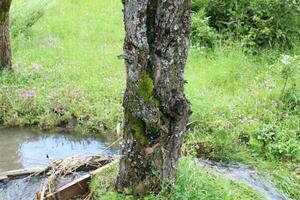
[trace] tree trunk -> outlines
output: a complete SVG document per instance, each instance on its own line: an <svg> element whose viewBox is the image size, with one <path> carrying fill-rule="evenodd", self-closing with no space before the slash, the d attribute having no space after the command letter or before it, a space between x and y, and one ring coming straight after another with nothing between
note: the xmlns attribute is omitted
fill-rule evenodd
<svg viewBox="0 0 300 200"><path fill-rule="evenodd" d="M124 6L124 18L126 35L124 45L124 56L127 72L127 87L124 95L123 106L125 110L124 137L122 148L122 156L116 186L119 191L126 190L138 195L144 195L150 192L159 192L161 183L168 181L172 183L175 179L178 162L180 155L183 138L191 111L189 102L186 98L184 92L184 86L185 82L183 75L188 53L190 26L190 0L123 0Z"/></svg>
<svg viewBox="0 0 300 200"><path fill-rule="evenodd" d="M0 71L5 68L11 68L12 64L12 56L10 42L9 23L9 11L11 3L11 0L0 0L1 1L0 4Z"/></svg>

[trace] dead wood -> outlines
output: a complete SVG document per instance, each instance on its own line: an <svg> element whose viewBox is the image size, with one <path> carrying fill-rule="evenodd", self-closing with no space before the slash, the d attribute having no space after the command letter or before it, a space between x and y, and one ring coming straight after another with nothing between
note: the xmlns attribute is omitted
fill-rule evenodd
<svg viewBox="0 0 300 200"><path fill-rule="evenodd" d="M44 182L40 190L36 194L35 200L66 200L78 195L85 195L88 191L88 183L93 175L110 165L109 163L113 163L115 159L111 157L97 156L91 156L89 157L71 157L63 160L53 161L51 166L47 173L48 177ZM57 187L59 180L69 174L71 174L77 171L91 171L91 170L96 170L89 173L59 188ZM97 168L101 168L96 171Z"/></svg>

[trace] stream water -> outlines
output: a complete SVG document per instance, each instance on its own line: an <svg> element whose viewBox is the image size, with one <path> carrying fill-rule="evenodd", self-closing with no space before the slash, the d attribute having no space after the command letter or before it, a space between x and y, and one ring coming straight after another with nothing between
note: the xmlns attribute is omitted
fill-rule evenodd
<svg viewBox="0 0 300 200"><path fill-rule="evenodd" d="M107 148L109 143L102 138L80 137L81 138L76 137L71 134L61 134L50 132L47 133L29 129L0 129L0 172L24 168L29 168L44 167L49 165L49 160L46 156L56 159L64 158L75 155L93 155L97 154L108 155L118 154L117 149ZM35 193L40 187L45 177L27 177L22 179L11 180L8 182L4 182L0 183L0 200L29 200L33 199ZM77 175L66 177L66 182L73 180Z"/></svg>
<svg viewBox="0 0 300 200"><path fill-rule="evenodd" d="M240 165L231 165L212 161L206 160L199 160L200 166L201 166L206 168L213 172L219 173L225 175L229 180L241 182L252 188L256 190L262 194L266 200L291 200L287 196L283 194L269 181L267 179L263 177L258 175L255 170L253 170L248 167L244 165L238 164Z"/></svg>

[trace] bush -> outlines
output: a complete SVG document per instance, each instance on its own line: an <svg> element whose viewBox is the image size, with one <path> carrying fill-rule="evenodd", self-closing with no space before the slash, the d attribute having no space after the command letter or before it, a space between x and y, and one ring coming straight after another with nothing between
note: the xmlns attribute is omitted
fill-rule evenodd
<svg viewBox="0 0 300 200"><path fill-rule="evenodd" d="M193 0L193 10L198 11L204 8L205 10L205 16L209 18L209 25L214 28L226 38L231 38L241 40L244 46L249 47L273 47L275 46L287 48L291 48L295 40L299 40L300 30L299 31L300 21L299 15L300 11L300 0L254 0L250 1L244 0Z"/></svg>
<svg viewBox="0 0 300 200"><path fill-rule="evenodd" d="M300 103L300 97L299 82L300 78L299 74L300 70L300 57L296 56L293 57L288 55L283 55L281 61L282 68L281 69L280 75L283 80L283 86L280 99L283 104L283 107L289 109L287 110L295 111L295 113L299 113Z"/></svg>
<svg viewBox="0 0 300 200"><path fill-rule="evenodd" d="M291 124L278 120L276 125L274 124L265 124L260 128L259 133L257 136L257 140L261 142L262 144L262 149L261 149L266 156L273 158L275 157L279 159L285 159L299 161L300 151L300 145L299 147L300 142L298 136L297 138L297 133L290 129Z"/></svg>
<svg viewBox="0 0 300 200"><path fill-rule="evenodd" d="M209 0L192 0L192 10L193 12L197 12L203 8L204 8L206 4L207 4Z"/></svg>
<svg viewBox="0 0 300 200"><path fill-rule="evenodd" d="M193 15L192 30L191 37L192 45L195 47L203 47L214 48L217 42L219 36L218 35L215 30L208 25L208 18L205 18L204 14L204 10L201 10L199 11Z"/></svg>
<svg viewBox="0 0 300 200"><path fill-rule="evenodd" d="M293 85L284 92L282 97L281 98L281 99L284 104L289 110L293 110L297 113L299 114L300 108L300 89L296 87L296 83Z"/></svg>

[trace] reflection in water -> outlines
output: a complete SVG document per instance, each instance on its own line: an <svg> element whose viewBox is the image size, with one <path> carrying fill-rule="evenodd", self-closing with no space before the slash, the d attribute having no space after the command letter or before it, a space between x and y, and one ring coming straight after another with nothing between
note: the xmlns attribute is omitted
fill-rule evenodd
<svg viewBox="0 0 300 200"><path fill-rule="evenodd" d="M27 129L0 129L0 172L10 170L22 168L42 167L46 166L50 163L46 157L48 155L52 158L56 159L63 158L74 155L91 155L96 154L111 155L118 152L115 150L107 149L107 143L99 139L91 138L77 138L69 134L67 135L50 133L46 134L42 134L41 132Z"/></svg>
<svg viewBox="0 0 300 200"><path fill-rule="evenodd" d="M69 134L56 134L52 133L42 134L41 132L27 129L0 129L0 172L3 171L25 168L40 167L47 166L49 161L46 157L48 155L52 158L56 159L68 157L74 155L96 155L94 154L111 155L117 153L117 151L107 147L107 143L102 140L93 138L77 138ZM25 177L21 179L10 180L7 182L0 182L0 200L26 200L33 199L35 193L41 186L45 177ZM62 180L61 184L72 181L77 175L76 176L72 175L67 176Z"/></svg>

